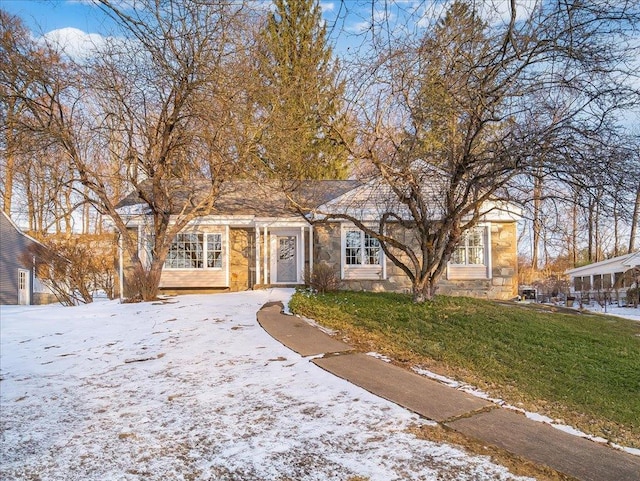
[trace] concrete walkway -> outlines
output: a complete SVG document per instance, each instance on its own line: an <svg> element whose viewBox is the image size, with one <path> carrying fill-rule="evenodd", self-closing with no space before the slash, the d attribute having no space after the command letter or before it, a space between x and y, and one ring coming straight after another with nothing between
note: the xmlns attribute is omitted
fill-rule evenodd
<svg viewBox="0 0 640 481"><path fill-rule="evenodd" d="M389 363L355 351L348 345L331 337L312 325L296 317L282 314L282 303L266 304L257 314L258 322L271 336L302 356L314 356L311 362L326 370L363 388L372 393L398 404L428 419L436 421L464 435L498 447L532 461L583 481L640 481L640 457L632 455L605 445L565 433L546 424L531 420L518 413L429 379Z"/></svg>

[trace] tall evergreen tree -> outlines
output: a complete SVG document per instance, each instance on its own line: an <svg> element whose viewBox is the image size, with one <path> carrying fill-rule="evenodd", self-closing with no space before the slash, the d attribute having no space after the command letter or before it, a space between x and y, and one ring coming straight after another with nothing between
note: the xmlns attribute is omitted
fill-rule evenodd
<svg viewBox="0 0 640 481"><path fill-rule="evenodd" d="M264 127L260 142L259 155L261 163L269 173L287 180L344 178L348 172L346 166L347 152L341 140L345 134L346 116L342 97L345 85L338 80L338 66L328 42L326 27L322 19L320 6L317 0L274 0L274 11L269 14L266 24L260 35L261 51L257 66L262 81L257 101L260 118Z"/></svg>

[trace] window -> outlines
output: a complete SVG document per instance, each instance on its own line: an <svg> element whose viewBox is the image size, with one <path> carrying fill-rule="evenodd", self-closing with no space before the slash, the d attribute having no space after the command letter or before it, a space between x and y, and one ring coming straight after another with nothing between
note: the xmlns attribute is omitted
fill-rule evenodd
<svg viewBox="0 0 640 481"><path fill-rule="evenodd" d="M602 288L602 275L594 275L593 278L593 288L596 290L601 290Z"/></svg>
<svg viewBox="0 0 640 481"><path fill-rule="evenodd" d="M486 264L485 253L485 228L481 227L477 227L467 231L464 235L460 243L454 252L451 261L452 263L458 265L482 265Z"/></svg>
<svg viewBox="0 0 640 481"><path fill-rule="evenodd" d="M192 269L215 268L222 268L222 234L181 233L176 235L170 247L165 264L165 268L172 269Z"/></svg>
<svg viewBox="0 0 640 481"><path fill-rule="evenodd" d="M207 234L207 268L222 268L222 238L221 234Z"/></svg>
<svg viewBox="0 0 640 481"><path fill-rule="evenodd" d="M381 248L378 239L362 231L353 229L345 231L345 259L346 265L358 266L361 265L381 265Z"/></svg>
<svg viewBox="0 0 640 481"><path fill-rule="evenodd" d="M383 252L378 239L356 228L343 226L342 231L341 278L347 280L372 280L372 281L385 279L386 272Z"/></svg>
<svg viewBox="0 0 640 481"><path fill-rule="evenodd" d="M581 291L582 289L582 278L580 277L575 277L574 280L574 291Z"/></svg>

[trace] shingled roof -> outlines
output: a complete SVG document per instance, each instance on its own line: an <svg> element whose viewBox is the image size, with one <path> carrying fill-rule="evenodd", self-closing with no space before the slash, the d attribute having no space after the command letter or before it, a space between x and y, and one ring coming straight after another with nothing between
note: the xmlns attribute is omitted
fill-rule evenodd
<svg viewBox="0 0 640 481"><path fill-rule="evenodd" d="M242 180L225 182L210 211L210 215L253 215L261 217L282 217L296 215L298 212L283 190L274 183L259 183L251 181ZM360 181L348 180L316 180L302 182L289 194L305 210L310 210L323 204L361 185ZM178 213L186 201L188 196L199 189L205 192L209 185L203 184L190 189L175 189L176 202L174 204L174 213ZM138 206L144 207L145 203L135 191L128 195L117 204L118 209L130 208Z"/></svg>

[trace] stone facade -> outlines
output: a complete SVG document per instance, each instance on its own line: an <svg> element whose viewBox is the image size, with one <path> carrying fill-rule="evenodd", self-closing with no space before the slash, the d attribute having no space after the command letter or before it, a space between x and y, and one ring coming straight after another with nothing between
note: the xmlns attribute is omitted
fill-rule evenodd
<svg viewBox="0 0 640 481"><path fill-rule="evenodd" d="M254 275L255 269L255 234L253 229L231 229L229 233L230 253L230 258L229 287L231 291L240 291L247 290L252 287L255 281Z"/></svg>
<svg viewBox="0 0 640 481"><path fill-rule="evenodd" d="M491 254L491 273L484 278L454 279L450 272L445 272L438 283L438 294L455 295L496 299L508 299L517 296L517 254L516 247L517 235L515 222L494 222L490 224ZM230 228L229 233L229 264L228 285L219 285L205 284L194 286L173 284L162 286L160 291L167 294L205 292L236 291L267 287L264 270L266 256L269 273L271 268L271 242L267 243L265 252L264 233L261 233L256 247L256 231L252 228ZM324 263L335 270L336 277L340 279L342 256L342 225L338 222L314 225L314 264ZM344 289L380 292L384 291L410 293L412 288L411 283L405 273L387 258L383 278L371 280L355 279L343 279L340 284ZM256 249L260 250L259 266L260 270L260 284L256 284ZM131 264L125 261L125 278L129 281L132 274ZM403 242L410 242L412 231L395 232L396 237L400 234L405 236ZM300 267L303 271L308 269L309 261L308 251L305 250L305 261ZM309 242L307 230L299 241L307 247ZM125 297L132 294L125 280Z"/></svg>
<svg viewBox="0 0 640 481"><path fill-rule="evenodd" d="M515 222L491 223L491 278L456 280L447 278L446 272L438 283L438 294L455 295L495 299L508 299L517 296L517 235ZM340 223L317 224L315 228L314 262L329 264L340 277L341 253L341 227ZM411 282L403 271L386 258L386 278L378 280L342 280L343 288L351 290L383 291L411 293Z"/></svg>

